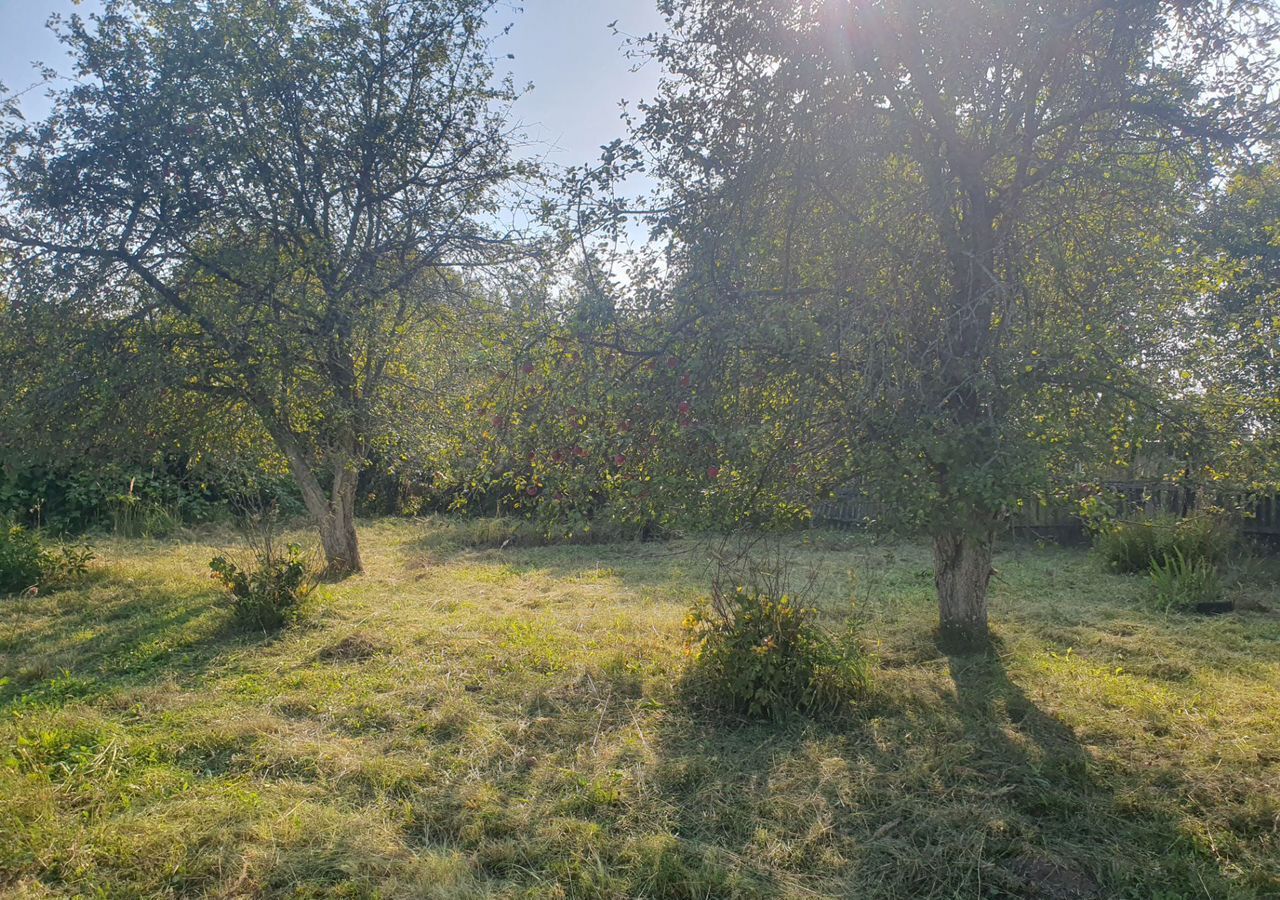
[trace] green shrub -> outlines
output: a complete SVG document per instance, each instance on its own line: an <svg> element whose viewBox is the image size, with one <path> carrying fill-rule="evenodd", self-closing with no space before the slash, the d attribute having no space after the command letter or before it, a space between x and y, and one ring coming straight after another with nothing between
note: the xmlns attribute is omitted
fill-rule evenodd
<svg viewBox="0 0 1280 900"><path fill-rule="evenodd" d="M314 553L305 552L297 543L281 544L277 537L280 515L279 506L273 502L262 504L245 504L241 510L240 522L248 550L236 555L219 555L210 561L212 577L226 588L232 597L233 620L243 628L272 631L297 621L303 602L316 585L318 569Z"/></svg>
<svg viewBox="0 0 1280 900"><path fill-rule="evenodd" d="M1190 611L1200 604L1218 603L1222 601L1224 593L1220 576L1216 564L1204 558L1192 558L1175 549L1171 554L1150 565L1151 589L1150 594L1151 605L1163 611Z"/></svg>
<svg viewBox="0 0 1280 900"><path fill-rule="evenodd" d="M18 593L38 586L41 582L45 566L46 553L43 549L37 535L18 525L0 525L0 594Z"/></svg>
<svg viewBox="0 0 1280 900"><path fill-rule="evenodd" d="M1109 571L1120 573L1132 573L1142 571L1150 566L1156 555L1157 545L1162 542L1157 536L1157 528L1162 535L1166 529L1164 523L1151 520L1114 522L1102 528L1096 535L1094 545L1096 551Z"/></svg>
<svg viewBox="0 0 1280 900"><path fill-rule="evenodd" d="M827 632L817 623L817 611L781 590L786 577L780 567L767 574L753 567L743 581L726 589L718 577L710 600L695 606L685 621L692 664L690 686L716 706L756 719L783 720L793 713L820 714L835 712L864 696L869 686L869 668L852 628L839 638Z"/></svg>
<svg viewBox="0 0 1280 900"><path fill-rule="evenodd" d="M0 521L0 595L18 593L34 589L52 589L72 583L85 575L94 553L87 547L60 546L54 549L46 549L37 533L21 526Z"/></svg>
<svg viewBox="0 0 1280 900"><path fill-rule="evenodd" d="M1226 562L1239 547L1241 539L1239 531L1221 510L1210 510L1180 519L1174 529L1174 549L1179 550L1188 560L1200 560L1217 566Z"/></svg>
<svg viewBox="0 0 1280 900"><path fill-rule="evenodd" d="M697 606L686 619L696 684L715 705L755 719L782 720L796 712L815 714L834 712L863 696L868 686L869 671L853 633L839 640L821 629L816 622L816 610L804 607L786 595L776 599L742 590L727 616L716 612L710 603Z"/></svg>
<svg viewBox="0 0 1280 900"><path fill-rule="evenodd" d="M314 586L313 566L299 545L290 543L282 554L272 550L265 553L256 552L254 561L249 563L236 562L221 554L209 562L214 578L231 593L234 619L241 627L271 631L296 621L301 604Z"/></svg>
<svg viewBox="0 0 1280 900"><path fill-rule="evenodd" d="M1094 544L1109 570L1119 573L1137 573L1150 571L1152 567L1177 554L1191 562L1206 562L1216 566L1224 562L1238 545L1239 535L1228 519L1221 512L1209 510L1183 518L1167 515L1159 515L1118 522L1100 531Z"/></svg>
<svg viewBox="0 0 1280 900"><path fill-rule="evenodd" d="M109 530L123 537L164 537L183 527L227 519L230 512L247 498L278 504L289 514L301 513L303 507L289 476L267 474L252 468L209 468L195 465L183 454L156 454L148 462L98 463L88 459L52 466L0 466L0 516L7 515L18 523L41 528L49 532L77 534L96 529Z"/></svg>
<svg viewBox="0 0 1280 900"><path fill-rule="evenodd" d="M88 573L88 565L96 556L87 545L73 546L65 544L46 554L46 565L42 586L52 588L62 587L79 581Z"/></svg>

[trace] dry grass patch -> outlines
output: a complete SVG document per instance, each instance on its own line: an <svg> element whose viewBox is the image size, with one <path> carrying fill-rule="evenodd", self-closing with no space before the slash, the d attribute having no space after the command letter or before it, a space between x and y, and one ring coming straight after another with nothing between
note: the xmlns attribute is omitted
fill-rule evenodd
<svg viewBox="0 0 1280 900"><path fill-rule="evenodd" d="M0 892L18 896L681 897L1267 897L1280 895L1280 617L1252 611L1212 620L1152 614L1141 606L1142 579L1105 574L1087 552L1016 547L1000 555L992 613L1001 637L993 655L947 657L929 636L935 618L928 548L831 534L797 535L791 548L805 564L822 569L821 620L836 628L854 611L878 665L873 695L843 720L768 727L712 716L682 702L682 620L691 600L706 590L706 548L696 543L478 547L474 524L375 522L363 528L369 574L321 588L302 624L269 639L228 629L225 605L203 572L224 538L202 542L107 542L90 583L55 596L7 601L0 633ZM1259 594L1275 570L1264 566L1239 589Z"/></svg>

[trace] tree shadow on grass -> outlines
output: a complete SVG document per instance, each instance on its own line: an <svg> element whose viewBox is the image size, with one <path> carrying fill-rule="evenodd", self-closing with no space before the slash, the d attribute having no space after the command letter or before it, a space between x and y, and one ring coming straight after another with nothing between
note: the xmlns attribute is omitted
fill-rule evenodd
<svg viewBox="0 0 1280 900"><path fill-rule="evenodd" d="M135 690L164 679L194 677L206 670L219 656L233 649L259 646L273 637L235 627L219 592L203 586L116 579L107 573L76 590L16 602L0 635L0 708L29 703L61 705L73 701L85 702L124 690Z"/></svg>
<svg viewBox="0 0 1280 900"><path fill-rule="evenodd" d="M470 566L502 568L514 577L542 577L554 582L572 582L601 579L603 571L629 589L643 591L674 589L692 596L703 589L709 564L704 547L700 543L682 540L581 543L523 544L470 544L457 542L452 531L443 527L408 540L397 548L399 561L406 571L421 573L438 567L444 569L462 563Z"/></svg>
<svg viewBox="0 0 1280 900"><path fill-rule="evenodd" d="M1000 645L997 640L988 651L977 653L953 652L947 657L949 674L955 687L954 710L963 727L969 754L966 776L987 784L1009 814L1009 821L1016 824L1017 840L1010 842L998 864L1006 882L1029 895L1063 899L1104 897L1103 884L1110 879L1107 862L1113 796L1092 777L1090 758L1069 726L1039 708L1008 675L1000 658Z"/></svg>
<svg viewBox="0 0 1280 900"><path fill-rule="evenodd" d="M760 896L943 897L1032 897L1062 900L1121 897L1255 896L1227 881L1220 861L1190 838L1171 815L1147 800L1150 772L1110 771L1090 756L1070 727L1037 706L1005 671L997 647L985 654L955 654L939 658L951 682L904 673L847 722L802 722L783 729L674 713L659 737L655 781L671 813L670 830L690 852L755 883Z"/></svg>

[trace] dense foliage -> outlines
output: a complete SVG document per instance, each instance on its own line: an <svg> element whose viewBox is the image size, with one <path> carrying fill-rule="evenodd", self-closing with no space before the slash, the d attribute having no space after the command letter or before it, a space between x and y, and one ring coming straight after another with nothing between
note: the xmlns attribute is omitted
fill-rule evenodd
<svg viewBox="0 0 1280 900"><path fill-rule="evenodd" d="M1220 511L1209 510L1182 517L1165 514L1138 517L1106 524L1096 538L1096 548L1108 569L1117 573L1143 573L1173 557L1192 563L1205 563L1212 566L1225 562L1240 543L1238 528Z"/></svg>
<svg viewBox="0 0 1280 900"><path fill-rule="evenodd" d="M483 0L426 3L337 0L260 3L112 0L100 16L66 21L60 33L87 78L57 95L47 122L24 123L7 103L0 351L18 363L0 371L0 510L54 530L156 535L225 515L248 496L300 503L318 524L331 568L359 568L353 516L451 511L518 518L509 541L594 540L805 524L829 493L855 480L884 510L884 524L930 534L944 627L982 635L992 540L1019 508L1069 497L1115 472L1266 488L1277 483L1275 249L1280 192L1271 153L1274 11L1270 3L1131 4L751 2L662 3L670 28L641 45L665 71L661 87L597 164L571 170L535 214L501 192L533 169L513 160L503 111L515 93L492 74ZM633 207L615 189L640 166L658 183L643 250L609 250ZM496 226L516 206L544 242Z"/></svg>
<svg viewBox="0 0 1280 900"><path fill-rule="evenodd" d="M933 534L943 628L969 638L985 638L991 541L1006 512L1087 461L1121 459L1160 423L1171 363L1156 353L1173 313L1189 300L1176 259L1203 183L1270 129L1276 55L1263 49L1276 33L1275 11L1267 3L955 3L703 0L665 5L671 30L649 45L669 76L638 122L634 140L662 181L660 232L668 237L669 317L741 387L746 373L762 372L773 396L788 396L815 430L807 448L836 472L866 476L902 519ZM1233 52L1238 46L1258 47L1247 59Z"/></svg>
<svg viewBox="0 0 1280 900"><path fill-rule="evenodd" d="M1207 197L1193 231L1190 278L1196 292L1180 313L1181 327L1171 330L1181 352L1176 372L1184 394L1197 411L1200 435L1193 464L1205 477L1273 489L1280 483L1280 169L1273 155L1241 166Z"/></svg>
<svg viewBox="0 0 1280 900"><path fill-rule="evenodd" d="M510 160L502 109L513 93L492 77L484 26L490 0L408 3L356 0L271 2L109 0L90 21L71 17L61 36L81 75L74 87L56 92L53 112L40 124L13 118L4 136L5 211L0 228L24 304L73 316L88 308L140 347L162 349L182 391L227 400L250 412L291 470L335 572L361 568L354 523L357 478L393 397L416 386L410 345L429 339L462 303L464 272L490 261L508 242L491 224L499 188L523 167Z"/></svg>
<svg viewBox="0 0 1280 900"><path fill-rule="evenodd" d="M99 463L86 459L60 462L57 466L24 468L13 466L0 469L0 514L53 533L79 534L89 531L110 531L123 537L164 537L183 527L199 525L232 518L248 504L273 503L294 514L304 510L292 482L282 473L258 469L247 471L197 463L186 456L156 456L146 464Z"/></svg>

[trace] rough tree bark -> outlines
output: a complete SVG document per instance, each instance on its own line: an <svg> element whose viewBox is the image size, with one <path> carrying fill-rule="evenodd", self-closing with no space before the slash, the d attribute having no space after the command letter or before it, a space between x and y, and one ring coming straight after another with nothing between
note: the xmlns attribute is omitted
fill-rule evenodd
<svg viewBox="0 0 1280 900"><path fill-rule="evenodd" d="M935 534L933 541L936 586L939 600L941 634L944 640L966 646L981 646L988 641L987 593L992 570L993 535L989 532L977 535L958 530L944 530Z"/></svg>
<svg viewBox="0 0 1280 900"><path fill-rule="evenodd" d="M268 427L289 462L291 472L301 492L305 506L319 531L326 564L325 575L330 578L339 578L364 571L355 524L355 503L359 470L350 454L338 454L332 466L332 486L326 492L311 462L294 436L277 423Z"/></svg>
<svg viewBox="0 0 1280 900"><path fill-rule="evenodd" d="M995 351L992 330L994 307L1003 287L998 274L995 212L988 189L981 176L964 158L953 164L965 185L966 214L958 221L943 222L941 233L950 250L954 291L942 364L945 394L944 409L957 433L967 439L965 468L984 467L991 452L988 424L996 417L1001 398L991 390L987 371ZM957 519L946 517L934 529L935 582L940 606L940 630L944 641L965 646L982 647L989 641L987 595L992 569L993 521L975 497L956 497L971 511ZM953 492L946 464L940 473L945 495Z"/></svg>
<svg viewBox="0 0 1280 900"><path fill-rule="evenodd" d="M355 501L357 477L353 467L347 466L334 474L334 486L328 499L322 507L312 508L312 504L308 503L309 510L318 523L323 551L326 559L326 574L331 577L340 577L364 571L360 553L355 523Z"/></svg>

